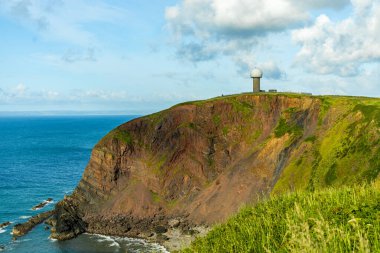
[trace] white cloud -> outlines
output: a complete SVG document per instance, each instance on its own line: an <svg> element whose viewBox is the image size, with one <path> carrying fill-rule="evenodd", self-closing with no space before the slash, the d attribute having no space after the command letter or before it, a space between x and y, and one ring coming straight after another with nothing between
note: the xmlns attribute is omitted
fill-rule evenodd
<svg viewBox="0 0 380 253"><path fill-rule="evenodd" d="M16 86L5 88L0 88L0 114L5 111L63 111L68 110L81 111L124 111L124 113L141 114L152 113L154 110L163 109L182 101L200 98L187 93L177 92L157 92L153 93L148 97L130 93L124 90L81 89L69 90L58 92L60 91L45 89L36 89L30 88L24 85L14 85Z"/></svg>
<svg viewBox="0 0 380 253"><path fill-rule="evenodd" d="M291 0L273 0L269 1L261 0L256 1L246 0L184 0L181 4L166 8L166 18L171 29L178 36L189 35L193 35L199 38L207 39L211 36L216 36L220 39L227 39L231 37L249 37L263 35L269 32L283 30L304 21L308 20L309 16L308 11L310 7L337 7L347 4L347 0L336 1L332 4L333 1L319 1L317 5L315 1L311 1L302 2Z"/></svg>
<svg viewBox="0 0 380 253"><path fill-rule="evenodd" d="M36 32L45 39L68 43L76 45L86 46L97 43L97 39L92 33L84 28L89 23L93 23L97 22L104 23L117 23L122 19L125 11L106 3L96 0L94 1L82 0L0 0L0 13L20 22L30 29Z"/></svg>
<svg viewBox="0 0 380 253"><path fill-rule="evenodd" d="M324 9L329 8L336 9L340 9L346 6L351 1L347 0L304 0L302 1L292 0L293 4L297 4L301 6L303 7L301 8L311 9L309 8L316 9Z"/></svg>
<svg viewBox="0 0 380 253"><path fill-rule="evenodd" d="M274 61L267 61L269 62L265 62L259 66L257 67L260 67L265 75L265 78L272 79L286 79L286 73L282 70L280 68Z"/></svg>
<svg viewBox="0 0 380 253"><path fill-rule="evenodd" d="M21 83L17 85L6 89L0 89L0 98L9 102L13 102L23 100L24 102L33 101L43 102L48 100L53 101L107 101L120 101L133 98L126 92L124 91L96 90L84 90L80 89L72 90L65 92L61 93L55 90L43 89L39 90L30 88Z"/></svg>
<svg viewBox="0 0 380 253"><path fill-rule="evenodd" d="M184 59L194 63L198 62L207 61L215 59L219 56L227 56L235 62L239 71L243 71L249 67L248 62L259 65L268 63L254 62L258 45L263 43L268 34L285 31L291 28L297 27L310 19L310 11L314 9L327 8L339 9L347 5L350 0L343 0L331 1L325 0L319 1L309 0L305 1L291 0L270 0L272 1L260 0L255 1L249 0L183 0L178 5L167 7L165 15L167 22L167 26L173 35L173 41L177 48L177 55L180 59ZM281 72L278 68L274 72L274 67L268 68L272 74L278 78L282 76ZM265 60L274 63L274 59L269 59Z"/></svg>
<svg viewBox="0 0 380 253"><path fill-rule="evenodd" d="M27 89L25 85L21 83L19 84L15 87L15 96L21 96L25 95L25 93Z"/></svg>
<svg viewBox="0 0 380 253"><path fill-rule="evenodd" d="M218 0L185 0L180 4L166 9L166 18L168 26L170 30L179 44L178 55L183 58L196 62L210 60L221 54L235 54L237 49L241 50L250 51L257 42L257 37L260 37L270 32L282 30L301 21L307 20L308 16L306 12L298 10L295 6L284 0L262 1L238 0L234 1Z"/></svg>
<svg viewBox="0 0 380 253"><path fill-rule="evenodd" d="M109 101L122 100L129 99L131 98L129 94L127 92L123 91L117 91L97 90L86 90L76 89L78 90L73 90L69 92L68 98L73 101L78 100L82 101L85 100L102 100Z"/></svg>
<svg viewBox="0 0 380 253"><path fill-rule="evenodd" d="M361 70L361 66L366 63L377 62L380 60L380 3L376 0L352 0L354 11L352 16L340 21L333 22L330 18L325 15L320 15L312 26L301 29L295 30L292 35L294 41L299 44L301 48L297 56L297 63L306 67L309 71L320 74L337 74L341 76L351 76L359 74Z"/></svg>

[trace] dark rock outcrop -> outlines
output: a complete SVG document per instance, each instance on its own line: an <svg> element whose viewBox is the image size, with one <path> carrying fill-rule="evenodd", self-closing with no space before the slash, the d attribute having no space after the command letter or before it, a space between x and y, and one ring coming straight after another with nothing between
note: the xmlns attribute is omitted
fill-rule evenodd
<svg viewBox="0 0 380 253"><path fill-rule="evenodd" d="M10 225L12 223L8 221L0 224L0 229L4 228Z"/></svg>
<svg viewBox="0 0 380 253"><path fill-rule="evenodd" d="M49 219L47 223L52 226L51 233L51 237L60 240L65 240L70 239L86 231L86 226L85 222L81 219L82 215L78 208L78 204L70 197L65 197L64 200L57 203L54 216L50 219ZM56 218L59 217L59 219Z"/></svg>
<svg viewBox="0 0 380 253"><path fill-rule="evenodd" d="M48 204L54 200L52 198L48 198L48 199L40 203L33 207L32 206L32 210L38 210L44 207Z"/></svg>
<svg viewBox="0 0 380 253"><path fill-rule="evenodd" d="M44 212L32 217L26 222L21 224L17 224L13 227L12 232L13 236L16 237L22 236L26 234L36 226L44 221L53 215L55 211L54 210L50 210L52 211Z"/></svg>

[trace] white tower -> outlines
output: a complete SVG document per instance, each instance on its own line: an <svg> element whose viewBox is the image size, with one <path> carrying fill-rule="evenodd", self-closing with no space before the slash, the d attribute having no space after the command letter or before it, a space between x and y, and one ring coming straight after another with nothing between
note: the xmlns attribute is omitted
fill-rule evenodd
<svg viewBox="0 0 380 253"><path fill-rule="evenodd" d="M254 69L253 69L251 73L251 77L253 80L253 92L256 93L260 92L260 79L262 78L263 74L263 73L260 69L256 68Z"/></svg>

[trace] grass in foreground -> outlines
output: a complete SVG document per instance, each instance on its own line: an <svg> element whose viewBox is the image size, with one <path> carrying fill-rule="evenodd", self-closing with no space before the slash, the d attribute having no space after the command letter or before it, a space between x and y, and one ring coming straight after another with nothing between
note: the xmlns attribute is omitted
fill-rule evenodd
<svg viewBox="0 0 380 253"><path fill-rule="evenodd" d="M345 187L337 189L328 189L312 193L308 192L296 193L275 197L251 207L245 207L235 216L230 219L224 224L216 226L206 237L196 239L188 249L183 250L183 252L380 252L380 183L364 186Z"/></svg>

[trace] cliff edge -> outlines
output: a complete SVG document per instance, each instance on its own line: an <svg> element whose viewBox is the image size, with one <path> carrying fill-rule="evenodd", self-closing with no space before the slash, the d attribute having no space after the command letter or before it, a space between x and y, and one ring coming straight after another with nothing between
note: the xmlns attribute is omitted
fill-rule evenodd
<svg viewBox="0 0 380 253"><path fill-rule="evenodd" d="M334 185L352 184L376 179L380 170L379 149L380 99L326 96L321 97L291 94L242 94L180 104L164 111L130 121L114 129L96 144L81 180L73 194L57 204L53 224L52 237L63 240L72 238L84 232L145 238L165 243L181 234L190 235L207 230L209 226L223 221L239 210L241 206L269 195L300 189L312 190Z"/></svg>

